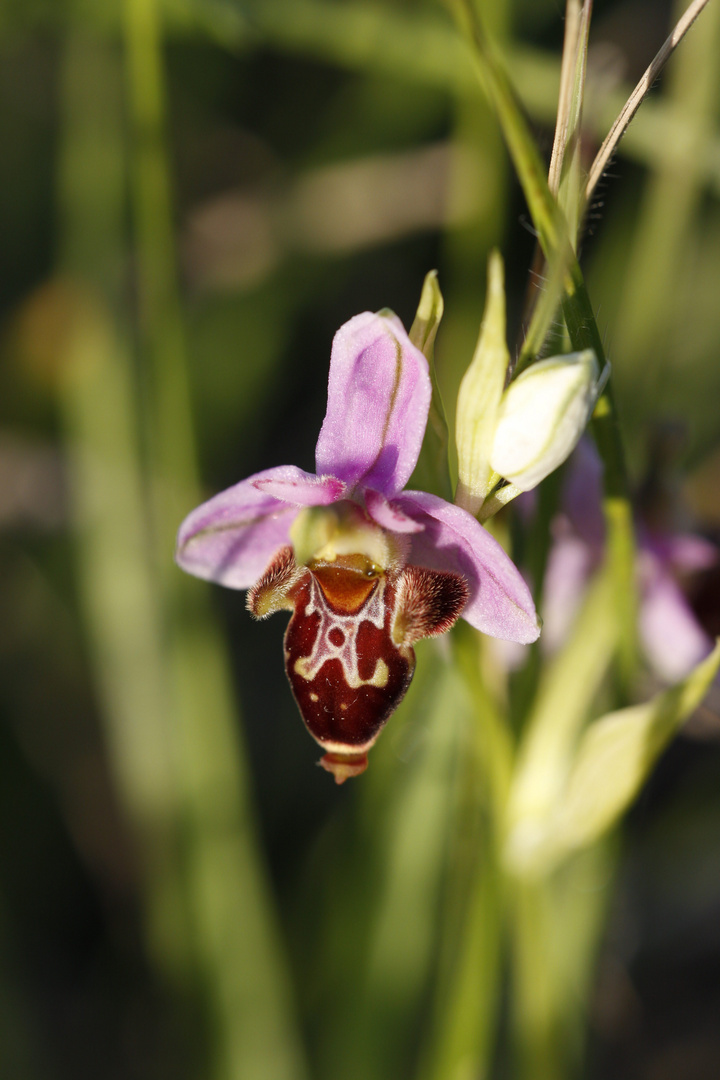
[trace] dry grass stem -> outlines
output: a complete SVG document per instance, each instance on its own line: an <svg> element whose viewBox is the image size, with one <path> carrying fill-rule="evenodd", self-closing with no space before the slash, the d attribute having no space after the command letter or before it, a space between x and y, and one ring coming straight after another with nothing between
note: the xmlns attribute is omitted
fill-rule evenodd
<svg viewBox="0 0 720 1080"><path fill-rule="evenodd" d="M605 139L592 165L586 187L586 203L589 203L595 188L618 144L643 101L670 56L709 1L710 0L693 0L639 81L617 118Z"/></svg>

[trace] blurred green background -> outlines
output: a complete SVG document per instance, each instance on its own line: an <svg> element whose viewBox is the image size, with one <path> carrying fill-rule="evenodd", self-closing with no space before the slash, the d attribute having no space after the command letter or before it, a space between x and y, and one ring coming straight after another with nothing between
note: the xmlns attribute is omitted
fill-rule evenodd
<svg viewBox="0 0 720 1080"><path fill-rule="evenodd" d="M302 728L282 670L283 619L252 625L241 596L183 577L172 562L174 530L199 500L262 468L292 462L310 470L323 413L331 335L352 314L390 306L410 325L425 272L436 266L447 307L437 346L439 377L450 408L478 330L488 248L500 245L507 265L511 341L516 340L534 239L498 133L446 11L427 0L6 0L0 5L0 871L0 1075L11 1080L398 1078L420 1075L435 985L442 982L442 926L452 921L453 899L444 886L448 864L482 850L482 795L463 787L470 705L449 675L443 646L421 645L414 687L375 751L367 777L338 790L314 764L319 753ZM624 141L591 211L582 260L611 360L634 485L639 488L660 456L673 523L720 536L720 302L720 17L712 3L681 47ZM585 1077L714 1080L720 1073L720 726L714 697L663 761L625 830L618 889L603 897L611 916L592 991ZM663 0L597 0L591 37L586 128L588 163L625 97L679 13ZM545 152L551 147L563 26L560 0L491 0L478 5L507 52L511 72ZM718 579L707 578L697 599L709 630L719 631ZM500 1048L492 1076L512 1076L512 1064Z"/></svg>

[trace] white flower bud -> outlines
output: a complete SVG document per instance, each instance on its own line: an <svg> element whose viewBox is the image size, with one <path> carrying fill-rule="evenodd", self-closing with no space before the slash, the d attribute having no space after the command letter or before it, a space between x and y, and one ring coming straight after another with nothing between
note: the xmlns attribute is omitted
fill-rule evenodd
<svg viewBox="0 0 720 1080"><path fill-rule="evenodd" d="M534 364L509 385L500 403L490 459L493 470L524 492L532 489L554 470L569 456L587 425L605 379L599 377L597 360L593 349L550 358Z"/></svg>

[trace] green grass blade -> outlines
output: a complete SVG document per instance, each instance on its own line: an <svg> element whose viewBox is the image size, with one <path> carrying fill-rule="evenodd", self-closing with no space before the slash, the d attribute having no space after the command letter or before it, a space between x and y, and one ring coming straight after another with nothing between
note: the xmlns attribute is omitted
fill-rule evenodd
<svg viewBox="0 0 720 1080"><path fill-rule="evenodd" d="M207 996L214 1038L212 1074L220 1078L267 1073L294 1080L305 1073L300 1041L295 1027L288 976L274 920L272 899L257 846L249 784L237 728L229 670L222 641L210 612L208 587L184 577L172 563L175 532L184 514L200 501L186 361L186 351L178 288L172 212L172 183L165 144L165 91L159 17L154 0L127 0L124 6L128 101L132 137L131 170L135 235L138 260L141 343L148 379L147 443L149 450L154 552L167 646L167 666L174 724L172 731L184 827L188 901L192 920L198 973Z"/></svg>
<svg viewBox="0 0 720 1080"><path fill-rule="evenodd" d="M701 703L720 667L720 642L712 653L680 683L645 703L608 714L590 725L580 741L565 790L546 832L546 865L575 849L586 847L611 828L637 796L661 752L689 715Z"/></svg>
<svg viewBox="0 0 720 1080"><path fill-rule="evenodd" d="M546 822L560 800L571 764L574 747L594 698L606 673L616 644L618 629L612 578L607 569L599 572L591 585L565 645L544 670L518 752L507 817L506 861L511 868L520 873L534 866L536 846L542 839Z"/></svg>

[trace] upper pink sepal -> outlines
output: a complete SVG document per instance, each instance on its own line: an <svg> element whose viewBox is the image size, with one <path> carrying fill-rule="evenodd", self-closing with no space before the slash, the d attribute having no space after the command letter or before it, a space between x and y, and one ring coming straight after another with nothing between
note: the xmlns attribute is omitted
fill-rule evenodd
<svg viewBox="0 0 720 1080"><path fill-rule="evenodd" d="M352 318L339 329L333 340L328 387L328 406L316 447L316 465L318 475L330 474L344 481L349 489L361 483L391 498L400 491L408 481L418 459L425 429L432 391L428 363L422 352L412 344L399 318L366 312Z"/></svg>
<svg viewBox="0 0 720 1080"><path fill-rule="evenodd" d="M424 530L413 535L408 562L413 564L443 570L452 570L464 576L470 588L469 600L461 616L477 629L488 635L525 644L535 641L541 633L532 596L521 574L499 544L475 518L465 510L429 493L405 492L395 500L405 512L424 526Z"/></svg>
<svg viewBox="0 0 720 1080"><path fill-rule="evenodd" d="M280 466L256 474L227 489L195 509L181 525L178 536L176 560L183 569L195 576L233 588L247 589L259 578L277 551L290 542L289 529L298 512L298 506L263 489L263 483L282 485L285 492L291 486L297 495L302 491L304 495L303 505L325 505L328 501L328 488L311 475L293 466Z"/></svg>

